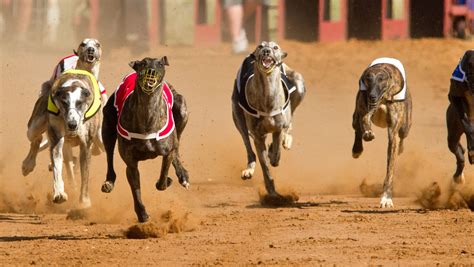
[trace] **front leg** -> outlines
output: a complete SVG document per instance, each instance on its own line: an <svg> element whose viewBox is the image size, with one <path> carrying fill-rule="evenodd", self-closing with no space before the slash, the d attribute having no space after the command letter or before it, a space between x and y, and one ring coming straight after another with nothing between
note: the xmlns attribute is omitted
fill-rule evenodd
<svg viewBox="0 0 474 267"><path fill-rule="evenodd" d="M101 191L105 193L110 193L113 189L116 178L116 174L114 170L114 152L117 139L117 130L116 130L118 118L117 117L117 113L114 106L115 94L112 94L103 110L103 120L101 129L102 139L107 159L107 169L106 180L101 187Z"/></svg>
<svg viewBox="0 0 474 267"><path fill-rule="evenodd" d="M380 203L380 208L392 208L394 207L392 199L393 191L393 181L394 169L398 153L399 145L399 138L398 133L401 126L403 110L400 110L402 106L396 106L393 104L389 106L389 111L388 116L390 116L390 124L388 128L388 140L387 161L387 165L386 176L384 182L383 188L383 192Z"/></svg>
<svg viewBox="0 0 474 267"><path fill-rule="evenodd" d="M257 154L262 170L264 178L265 186L266 190L270 196L278 196L278 193L276 191L273 178L271 176L268 165L268 159L266 147L265 142L266 137L265 135L263 136L255 136L254 141L254 143L256 148Z"/></svg>
<svg viewBox="0 0 474 267"><path fill-rule="evenodd" d="M70 186L75 189L76 187L76 183L74 171L74 164L72 148L70 145L66 144L63 147L63 151L64 165L66 169L67 176L69 183Z"/></svg>
<svg viewBox="0 0 474 267"><path fill-rule="evenodd" d="M67 201L68 197L64 190L64 182L62 178L63 154L62 155L64 143L64 136L59 136L59 134L55 132L55 130L50 128L48 131L49 140L50 144L50 156L52 165L53 177L53 202L58 204Z"/></svg>
<svg viewBox="0 0 474 267"><path fill-rule="evenodd" d="M355 110L353 115L353 119L352 126L355 132L355 137L352 150L352 154L353 158L359 158L363 151L363 147L362 136L363 133L361 125L362 123L361 121L357 110Z"/></svg>
<svg viewBox="0 0 474 267"><path fill-rule="evenodd" d="M472 121L466 116L461 121L463 126L466 137L468 152L468 156L469 162L470 164L474 164L474 121Z"/></svg>
<svg viewBox="0 0 474 267"><path fill-rule="evenodd" d="M134 204L134 209L136 213L139 222L145 222L149 219L149 215L147 213L144 205L141 198L140 177L138 166L138 162L134 161L135 160L130 160L127 164L126 173L127 177L132 193Z"/></svg>
<svg viewBox="0 0 474 267"><path fill-rule="evenodd" d="M269 150L268 155L270 160L270 164L276 168L279 164L281 152L280 145L282 142L282 138L284 133L280 131L281 132L275 132L271 135L273 136L273 141L269 148Z"/></svg>
<svg viewBox="0 0 474 267"><path fill-rule="evenodd" d="M169 169L174 157L174 154L172 150L168 155L163 156L162 164L161 169L159 180L157 182L155 186L156 186L157 190L163 191L167 189L172 183L172 178L168 177L168 173Z"/></svg>
<svg viewBox="0 0 474 267"><path fill-rule="evenodd" d="M81 142L80 147L80 158L81 180L81 185L80 198L79 200L81 208L90 208L91 204L88 187L89 183L89 169L91 157L91 144L90 140L85 142Z"/></svg>
<svg viewBox="0 0 474 267"><path fill-rule="evenodd" d="M353 128L355 129L359 127L361 135L364 141L372 141L375 137L375 136L371 128L371 117L373 113L369 111L368 107L367 98L367 92L359 90L356 97L356 107L354 113L353 119L355 120L357 114L357 120L359 123L359 125L355 125L353 120Z"/></svg>

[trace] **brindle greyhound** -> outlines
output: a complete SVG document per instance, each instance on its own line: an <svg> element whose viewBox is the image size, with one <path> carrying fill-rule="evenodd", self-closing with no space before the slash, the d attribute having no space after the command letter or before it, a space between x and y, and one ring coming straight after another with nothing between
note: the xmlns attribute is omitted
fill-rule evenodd
<svg viewBox="0 0 474 267"><path fill-rule="evenodd" d="M403 153L403 142L409 132L411 125L412 103L410 93L407 88L404 69L400 61L390 58L378 58L363 72L359 82L360 89L357 94L355 110L353 116L353 121L352 125L355 131L355 138L352 150L352 154L354 158L358 158L363 152L363 145L362 140L367 141L371 141L375 138L371 124L384 128L388 127L388 152L387 169L380 204L380 208L393 207L392 197L394 169L397 154Z"/></svg>
<svg viewBox="0 0 474 267"><path fill-rule="evenodd" d="M274 180L270 173L268 163L275 167L279 165L280 157L280 144L286 149L290 149L292 144L291 128L293 115L295 110L304 98L305 92L304 80L301 74L291 69L282 61L287 55L277 43L263 41L252 54L245 59L234 84L232 99L232 114L235 125L242 137L247 153L247 168L242 171L241 179L250 179L254 173L256 157L250 143L250 135L253 138L259 161L263 172L265 187L269 195L273 197L281 198L275 188ZM272 134L273 141L269 148L268 153L265 141L268 134Z"/></svg>
<svg viewBox="0 0 474 267"><path fill-rule="evenodd" d="M449 99L450 103L448 107L446 116L448 133L448 145L451 152L455 155L457 163L457 167L452 179L457 183L464 183L464 178L463 171L465 163L464 154L464 149L460 143L460 139L463 133L466 135L468 151L468 157L470 164L474 164L474 50L467 50L452 75L449 93Z"/></svg>
<svg viewBox="0 0 474 267"><path fill-rule="evenodd" d="M137 162L149 159L153 159L160 155L163 156L160 176L155 188L162 191L171 185L172 180L168 176L168 170L172 162L180 182L187 189L189 185L187 171L182 165L179 154L179 143L180 137L187 123L188 115L184 97L176 92L171 85L164 81L165 69L169 64L166 56L160 59L150 58L144 58L143 60L130 62L130 66L137 72L128 75L116 91L112 94L103 110L104 118L102 129L103 140L107 156L107 173L106 180L102 186L102 191L108 193L113 190L116 177L113 164L113 156L116 141L118 137L118 149L121 156L127 166L126 171L127 178L131 188L134 201L134 209L140 222L146 222L149 217L141 200L140 181L140 176Z"/></svg>
<svg viewBox="0 0 474 267"><path fill-rule="evenodd" d="M80 197L80 205L85 208L91 205L88 188L89 172L89 168L91 153L91 146L94 140L98 138L98 134L101 124L101 116L100 112L101 105L99 85L94 76L88 71L71 69L63 73L57 78L52 87L50 96L48 97L47 110L49 111L47 123L48 127L48 140L50 144L50 150L52 167L54 179L53 196L53 202L57 203L61 203L67 200L68 196L64 191L64 183L62 177L63 155L63 147L68 146L70 147L80 145L80 151L81 186Z"/></svg>
<svg viewBox="0 0 474 267"><path fill-rule="evenodd" d="M40 95L36 102L28 123L28 127L27 136L30 142L30 150L22 165L22 172L25 177L35 169L37 153L47 147L47 142L43 142L43 134L47 129L47 112L48 98L51 92L52 85L62 72L70 68L73 68L90 72L98 79L99 75L100 61L102 50L100 43L97 39L86 38L79 44L78 49L74 51L75 56L70 56L64 59L59 63L50 79L42 84ZM66 146L64 151L66 156L65 161L69 178L74 180L74 175L72 169L72 157L72 152L70 148ZM105 91L101 88L102 92L101 96L102 100L102 105L105 105L107 98ZM97 146L102 147L101 139L99 130Z"/></svg>

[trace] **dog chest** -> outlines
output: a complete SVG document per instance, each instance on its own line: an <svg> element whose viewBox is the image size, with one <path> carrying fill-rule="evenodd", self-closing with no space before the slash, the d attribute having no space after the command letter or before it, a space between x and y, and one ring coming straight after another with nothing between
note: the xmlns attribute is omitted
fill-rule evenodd
<svg viewBox="0 0 474 267"><path fill-rule="evenodd" d="M387 126L387 107L385 104L381 104L374 113L371 118L372 123L373 123L377 126L382 128L386 128Z"/></svg>
<svg viewBox="0 0 474 267"><path fill-rule="evenodd" d="M132 158L136 160L142 160L153 159L161 155L168 155L174 148L174 144L172 136L166 138L158 141L153 139L147 140L134 139L128 140L120 136L119 135L118 142L118 147L122 158Z"/></svg>

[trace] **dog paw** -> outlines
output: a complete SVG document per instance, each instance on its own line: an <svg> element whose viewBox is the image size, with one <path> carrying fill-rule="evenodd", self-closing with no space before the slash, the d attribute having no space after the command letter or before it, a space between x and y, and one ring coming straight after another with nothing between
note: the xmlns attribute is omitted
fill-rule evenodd
<svg viewBox="0 0 474 267"><path fill-rule="evenodd" d="M166 190L170 185L171 187L172 181L173 180L169 177L168 177L164 180L166 181L161 181L161 179L159 179L155 186L157 190L162 191Z"/></svg>
<svg viewBox="0 0 474 267"><path fill-rule="evenodd" d="M363 137L364 141L371 141L375 138L375 134L371 131L366 131L363 133Z"/></svg>
<svg viewBox="0 0 474 267"><path fill-rule="evenodd" d="M146 212L147 211L145 211L141 213L137 213L137 217L139 222L142 223L144 223L148 221L150 217L149 216Z"/></svg>
<svg viewBox="0 0 474 267"><path fill-rule="evenodd" d="M255 160L247 165L247 168L242 171L241 178L244 180L251 179L254 173L255 169L255 164L256 166Z"/></svg>
<svg viewBox="0 0 474 267"><path fill-rule="evenodd" d="M352 152L352 157L355 159L359 158L362 153L363 152Z"/></svg>
<svg viewBox="0 0 474 267"><path fill-rule="evenodd" d="M22 164L22 172L23 176L26 176L34 170L35 165L36 165L34 161L32 160L25 159Z"/></svg>
<svg viewBox="0 0 474 267"><path fill-rule="evenodd" d="M382 196L380 203L380 208L392 208L394 207L393 202L391 198L384 195L385 196Z"/></svg>
<svg viewBox="0 0 474 267"><path fill-rule="evenodd" d="M290 134L285 134L283 140L282 145L285 150L290 150L292 146L293 138Z"/></svg>
<svg viewBox="0 0 474 267"><path fill-rule="evenodd" d="M57 204L59 204L67 201L68 199L68 195L64 192L61 192L54 194L53 199L52 201Z"/></svg>
<svg viewBox="0 0 474 267"><path fill-rule="evenodd" d="M465 182L465 180L464 173L461 173L461 174L457 176L453 176L453 180L455 184L460 185L464 184Z"/></svg>
<svg viewBox="0 0 474 267"><path fill-rule="evenodd" d="M187 181L183 181L179 183L187 190L189 190L190 186L190 183Z"/></svg>
<svg viewBox="0 0 474 267"><path fill-rule="evenodd" d="M105 181L102 186L101 189L101 191L105 193L109 193L112 192L112 191L114 187L114 183L113 183L109 181Z"/></svg>
<svg viewBox="0 0 474 267"><path fill-rule="evenodd" d="M89 197L82 197L80 198L79 207L81 209L86 209L91 207L91 201Z"/></svg>

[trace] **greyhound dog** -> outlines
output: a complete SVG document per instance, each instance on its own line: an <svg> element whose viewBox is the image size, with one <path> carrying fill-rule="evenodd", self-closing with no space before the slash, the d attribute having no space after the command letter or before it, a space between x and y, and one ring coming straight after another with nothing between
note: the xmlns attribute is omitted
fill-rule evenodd
<svg viewBox="0 0 474 267"><path fill-rule="evenodd" d="M137 162L149 159L153 159L160 155L163 156L160 176L155 186L161 192L171 185L172 180L168 176L168 171L172 162L182 187L189 188L188 172L182 165L179 154L179 141L188 119L186 104L184 97L176 92L170 84L164 81L165 67L170 65L166 56L160 59L152 58L145 58L140 61L134 61L129 64L135 71L125 77L118 89L112 94L103 110L104 118L102 129L102 133L107 159L107 174L106 179L101 189L104 193L109 193L113 190L116 178L113 163L113 158L116 141L118 138L118 149L121 157L127 166L126 171L127 178L131 188L134 202L134 208L140 223L148 220L149 216L141 199L140 182L140 176Z"/></svg>
<svg viewBox="0 0 474 267"><path fill-rule="evenodd" d="M63 150L63 146L80 146L80 158L81 180L80 203L83 208L88 208L91 204L88 189L89 171L89 167L91 155L91 146L95 138L98 138L98 134L101 124L101 116L100 112L101 104L101 99L99 86L97 80L89 71L71 69L66 71L58 77L52 86L47 105L48 115L47 123L48 127L48 140L50 144L50 151L53 174L54 178L53 197L53 202L57 203L61 203L67 200L68 196L64 191L64 183L62 178Z"/></svg>
<svg viewBox="0 0 474 267"><path fill-rule="evenodd" d="M71 69L85 70L91 73L98 79L99 75L100 61L102 50L101 46L98 40L94 39L86 38L79 45L77 50L74 50L74 54L63 58L57 65L51 78L42 84L40 95L36 102L28 123L28 127L27 136L30 142L30 150L22 165L22 172L24 177L34 170L36 163L37 153L47 147L47 140L43 140L43 134L47 129L47 110L48 98L51 92L52 85L62 72ZM105 89L99 81L99 86L101 93L102 104L105 105L107 98ZM65 162L67 167L69 177L73 180L72 162ZM96 146L102 147L101 139L99 130L99 138ZM66 153L72 153L71 148L65 147Z"/></svg>
<svg viewBox="0 0 474 267"><path fill-rule="evenodd" d="M358 158L363 152L363 145L362 140L367 141L372 141L375 137L372 128L372 123L379 127L388 128L388 153L387 168L380 205L381 208L393 207L393 203L392 199L394 168L397 154L403 153L403 142L409 132L411 125L412 104L410 92L408 91L404 68L401 62L396 59L390 58L378 58L372 62L368 68L364 71L359 81L359 90L356 97L356 103L352 125L355 132L355 138L352 150L352 154L354 158Z"/></svg>
<svg viewBox="0 0 474 267"><path fill-rule="evenodd" d="M264 41L256 47L255 51L244 60L235 80L232 98L232 114L235 125L242 137L247 153L247 167L242 171L241 178L245 180L251 178L255 170L256 158L250 143L250 136L252 136L263 173L265 186L269 196L281 198L275 188L274 180L271 176L268 163L275 167L279 165L280 157L280 144L286 149L290 149L292 144L292 137L290 132L292 127L292 120L295 110L304 98L305 92L304 80L302 75L290 68L282 61L287 55L277 43ZM272 134L273 140L267 153L266 140L267 134Z"/></svg>
<svg viewBox="0 0 474 267"><path fill-rule="evenodd" d="M470 164L474 164L474 50L467 50L452 74L450 82L449 99L450 103L448 107L446 116L448 133L448 146L451 152L455 155L457 163L457 167L452 179L457 183L464 183L464 177L463 173L464 165L464 149L460 143L460 139L463 133L466 135L468 151L468 157Z"/></svg>

